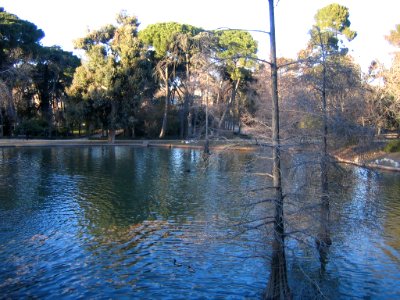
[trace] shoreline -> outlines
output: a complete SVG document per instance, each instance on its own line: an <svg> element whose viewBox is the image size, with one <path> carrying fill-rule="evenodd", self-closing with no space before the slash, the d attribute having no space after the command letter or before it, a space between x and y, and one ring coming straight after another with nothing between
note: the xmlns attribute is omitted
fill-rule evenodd
<svg viewBox="0 0 400 300"><path fill-rule="evenodd" d="M46 139L0 139L0 148L16 148L39 147L57 147L68 146L72 147L87 146L123 146L146 147L172 148L195 149L199 150L204 149L204 140L189 141L177 140L117 140L113 143L110 143L106 140L90 140L85 138L83 139L48 140ZM225 150L246 151L253 151L257 149L257 145L249 140L248 142L236 140L229 140L225 141L210 141L210 150L221 151Z"/></svg>
<svg viewBox="0 0 400 300"><path fill-rule="evenodd" d="M343 148L332 153L332 157L339 163L350 164L352 165L369 169L376 169L385 171L396 172L400 172L400 153L387 153L379 149L357 152L359 151L354 151L354 147ZM390 162L391 165L384 164L378 163L383 161Z"/></svg>
<svg viewBox="0 0 400 300"><path fill-rule="evenodd" d="M376 169L393 172L400 172L400 168L376 164L377 163L372 163L364 162L366 163L358 162L355 160L344 159L338 156L336 156L334 155L333 157L336 161L340 163L349 164L360 167L371 169Z"/></svg>
<svg viewBox="0 0 400 300"><path fill-rule="evenodd" d="M193 149L200 150L204 149L205 140L191 140L187 141L181 140L117 140L113 143L110 143L106 140L92 140L85 138L80 139L51 140L43 139L0 139L0 148L18 148L41 147L74 147L97 146L129 146L147 148L170 148ZM360 158L368 153L359 154L351 153L344 153L343 150L332 154L332 157L339 163L349 164L360 167L393 172L400 172L400 167L388 166L375 163L370 159ZM210 141L209 149L215 151L256 151L259 147L251 140L223 140L221 141ZM372 152L374 158L389 158L400 164L400 154L391 154L380 152Z"/></svg>

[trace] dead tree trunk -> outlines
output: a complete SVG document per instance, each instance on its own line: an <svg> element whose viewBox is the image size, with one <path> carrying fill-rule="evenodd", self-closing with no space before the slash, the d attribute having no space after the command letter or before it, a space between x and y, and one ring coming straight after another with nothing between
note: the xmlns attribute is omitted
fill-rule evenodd
<svg viewBox="0 0 400 300"><path fill-rule="evenodd" d="M168 72L168 64L165 68L165 97L164 112L163 116L161 132L160 133L159 138L164 138L166 133L167 127L168 108L169 106L169 95Z"/></svg>
<svg viewBox="0 0 400 300"><path fill-rule="evenodd" d="M274 225L274 234L272 248L271 270L267 288L264 295L264 299L290 299L291 295L287 279L287 270L285 254L284 235L285 235L284 224L283 198L281 173L280 140L279 117L278 78L277 68L276 49L274 11L274 0L269 0L270 27L271 69L272 106L272 135L273 157L273 168L272 172L273 178L273 184L275 191L274 196L275 202Z"/></svg>
<svg viewBox="0 0 400 300"><path fill-rule="evenodd" d="M321 170L321 199L320 222L320 227L317 239L316 241L319 252L321 265L321 270L325 270L329 248L332 242L330 236L330 206L328 184L328 152L327 147L328 125L328 118L326 94L326 82L327 78L326 59L326 54L324 45L322 41L321 33L319 32L321 50L322 54L322 83L321 96L323 120L323 128L322 151L320 166Z"/></svg>

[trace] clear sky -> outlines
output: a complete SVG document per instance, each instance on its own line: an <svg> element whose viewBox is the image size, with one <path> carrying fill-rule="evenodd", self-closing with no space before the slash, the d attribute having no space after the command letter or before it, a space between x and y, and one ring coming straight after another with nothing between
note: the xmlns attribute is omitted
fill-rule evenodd
<svg viewBox="0 0 400 300"><path fill-rule="evenodd" d="M64 50L73 51L72 41L85 35L88 29L96 29L101 26L110 23L114 23L116 14L123 9L132 15L136 15L141 23L140 30L155 22L174 21L202 27L206 29L213 29L224 27L247 29L269 30L268 5L268 0L203 0L199 1L183 0L68 0L0 0L0 5L7 11L35 24L45 32L46 36L41 42L45 45L60 45ZM390 54L393 50L383 37L400 22L400 0L280 0L276 6L276 30L278 50L278 56L295 58L298 51L305 47L308 39L308 32L314 22L314 16L317 10L331 3L336 2L349 8L351 25L353 30L357 31L358 36L350 45L351 53L365 71L372 59L377 59L388 65L390 64ZM252 34L259 42L259 55L263 58L267 58L269 45L267 34Z"/></svg>

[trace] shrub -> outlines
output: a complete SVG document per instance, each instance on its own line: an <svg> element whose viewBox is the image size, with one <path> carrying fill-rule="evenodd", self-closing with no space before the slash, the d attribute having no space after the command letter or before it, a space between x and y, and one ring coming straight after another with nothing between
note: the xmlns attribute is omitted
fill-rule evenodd
<svg viewBox="0 0 400 300"><path fill-rule="evenodd" d="M16 134L19 135L24 135L27 137L45 137L48 130L48 125L46 121L39 119L29 119L27 120L23 120L16 128Z"/></svg>
<svg viewBox="0 0 400 300"><path fill-rule="evenodd" d="M395 140L388 142L384 148L384 150L387 154L388 153L400 152L400 140Z"/></svg>

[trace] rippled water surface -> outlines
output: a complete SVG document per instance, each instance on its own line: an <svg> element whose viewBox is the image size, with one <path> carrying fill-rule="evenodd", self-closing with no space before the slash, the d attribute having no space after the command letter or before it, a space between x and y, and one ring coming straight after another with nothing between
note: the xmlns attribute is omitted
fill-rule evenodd
<svg viewBox="0 0 400 300"><path fill-rule="evenodd" d="M269 273L268 245L263 231L248 231L238 234L236 225L248 219L256 220L270 208L247 210L247 203L260 196L251 192L268 183L264 176L260 176L260 164L252 153L215 153L208 162L204 160L200 151L173 149L147 149L119 146L121 147L0 148L0 298L110 298L171 299L260 298L267 282ZM337 179L346 186L332 201L332 244L325 264L322 268L314 244L287 238L287 253L290 285L295 298L313 295L330 298L400 298L400 176L393 174L384 174L358 169L346 171L346 179ZM314 225L310 220L293 219L300 224ZM295 183L287 182L290 188Z"/></svg>

